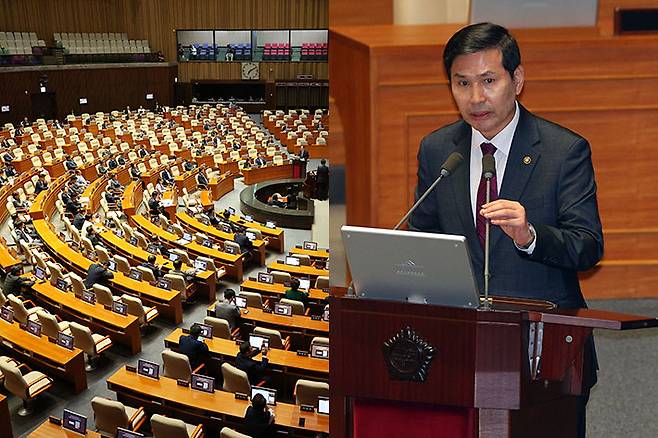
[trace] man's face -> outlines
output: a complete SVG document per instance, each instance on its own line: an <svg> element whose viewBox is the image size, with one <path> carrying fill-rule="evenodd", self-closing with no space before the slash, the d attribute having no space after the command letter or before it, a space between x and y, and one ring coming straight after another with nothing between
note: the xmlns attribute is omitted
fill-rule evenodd
<svg viewBox="0 0 658 438"><path fill-rule="evenodd" d="M514 117L516 96L521 93L524 82L524 68L519 64L512 77L502 66L502 54L500 49L489 49L484 51L456 56L451 68L451 89L453 97L464 120L488 139L492 138L502 130Z"/></svg>

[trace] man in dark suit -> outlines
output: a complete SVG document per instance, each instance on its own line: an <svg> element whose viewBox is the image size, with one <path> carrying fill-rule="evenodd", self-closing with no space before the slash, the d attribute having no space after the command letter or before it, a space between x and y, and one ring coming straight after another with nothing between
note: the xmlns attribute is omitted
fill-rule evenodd
<svg viewBox="0 0 658 438"><path fill-rule="evenodd" d="M236 296L234 289L226 289L224 292L224 299L215 305L215 314L217 318L225 319L229 324L230 329L232 330L239 326L240 320L240 311L236 304L235 296Z"/></svg>
<svg viewBox="0 0 658 438"><path fill-rule="evenodd" d="M197 185L199 190L207 190L209 182L208 178L204 172L206 166L202 166L202 167L198 173L197 172L196 179Z"/></svg>
<svg viewBox="0 0 658 438"><path fill-rule="evenodd" d="M69 156L67 155L64 162L65 169L68 171L76 170L77 169L77 165L73 159Z"/></svg>
<svg viewBox="0 0 658 438"><path fill-rule="evenodd" d="M254 248L253 244L251 241L247 236L247 235L241 232L236 232L234 235L234 242L238 244L240 247L242 253L246 253L250 251Z"/></svg>
<svg viewBox="0 0 658 438"><path fill-rule="evenodd" d="M91 288L95 284L99 284L105 286L109 286L109 280L114 278L113 273L107 268L108 264L107 261L103 263L99 264L94 263L89 266L86 279L85 278L84 284L86 288Z"/></svg>
<svg viewBox="0 0 658 438"><path fill-rule="evenodd" d="M166 167L161 173L160 175L162 179L163 184L170 186L174 184L174 179L170 172Z"/></svg>
<svg viewBox="0 0 658 438"><path fill-rule="evenodd" d="M20 265L16 265L11 268L3 283L3 291L5 296L12 294L16 296L23 294L27 289L34 285L34 281L33 281L21 276L22 267Z"/></svg>
<svg viewBox="0 0 658 438"><path fill-rule="evenodd" d="M265 372L269 360L267 357L267 349L257 350L259 349L252 348L247 340L240 345L240 350L236 357L236 367L247 373L248 378L251 385L256 385L262 380L266 379ZM252 358L262 351L262 360L259 362Z"/></svg>
<svg viewBox="0 0 658 438"><path fill-rule="evenodd" d="M48 189L48 184L45 179L45 177L43 174L39 174L39 178L36 183L35 186L35 194L37 195L43 191Z"/></svg>
<svg viewBox="0 0 658 438"><path fill-rule="evenodd" d="M156 262L157 259L155 255L151 254L148 258L146 262L141 263L141 266L148 268L152 271L156 280L158 280L164 275L162 271L161 266L157 265Z"/></svg>
<svg viewBox="0 0 658 438"><path fill-rule="evenodd" d="M491 224L490 290L492 294L550 300L561 307L578 308L586 306L578 282L577 271L590 269L602 258L603 240L596 198L596 188L589 144L586 140L571 131L533 115L515 101L524 85L524 72L517 43L505 28L488 23L481 23L464 28L455 34L444 48L444 62L453 97L463 119L433 132L422 140L419 152L417 199L439 175L441 164L455 150L463 155L465 163L437 187L415 212L409 222L412 229L466 236L479 288L483 291L484 229L487 219ZM578 399L579 436L585 437L585 410L590 388L596 383L596 363L593 341L589 339L585 348L585 375L583 379L583 395ZM481 178L482 155L492 153L496 161L496 179L492 180L491 202L485 203L486 190Z"/></svg>
<svg viewBox="0 0 658 438"><path fill-rule="evenodd" d="M200 339L201 327L197 325L193 325L190 329L189 335L182 335L179 339L179 352L187 356L189 360L191 368L194 369L203 364L207 364L210 358L209 349L207 345Z"/></svg>
<svg viewBox="0 0 658 438"><path fill-rule="evenodd" d="M326 165L326 160L322 159L320 164L317 169L316 184L316 189L317 195L316 197L320 200L326 200L328 196L329 180L329 169Z"/></svg>

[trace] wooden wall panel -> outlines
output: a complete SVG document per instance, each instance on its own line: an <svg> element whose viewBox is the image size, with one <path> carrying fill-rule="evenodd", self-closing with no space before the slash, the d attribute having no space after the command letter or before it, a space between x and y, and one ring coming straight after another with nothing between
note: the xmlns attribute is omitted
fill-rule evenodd
<svg viewBox="0 0 658 438"><path fill-rule="evenodd" d="M182 82L189 82L193 80L215 79L216 80L241 80L241 63L199 62L188 62L179 64L178 69L179 76L178 80ZM271 62L260 62L260 80L273 81L285 79L296 79L298 74L312 75L314 79L328 79L328 63L312 62L293 63Z"/></svg>
<svg viewBox="0 0 658 438"><path fill-rule="evenodd" d="M614 11L617 7L628 8L632 8L653 7L658 8L658 0L599 0L597 22L597 26L600 30L602 35L612 35L614 31Z"/></svg>
<svg viewBox="0 0 658 438"><path fill-rule="evenodd" d="M363 0L359 1L347 0L331 0L329 6L329 13L331 26L358 25L393 24L394 16L394 12L393 0Z"/></svg>

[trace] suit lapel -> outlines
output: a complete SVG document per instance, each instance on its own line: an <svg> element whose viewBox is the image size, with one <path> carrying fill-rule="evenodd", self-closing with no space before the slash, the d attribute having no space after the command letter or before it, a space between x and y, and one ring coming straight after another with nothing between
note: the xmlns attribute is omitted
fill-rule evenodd
<svg viewBox="0 0 658 438"><path fill-rule="evenodd" d="M499 198L518 201L521 197L540 157L540 153L533 146L540 142L535 120L532 115L523 107L519 104L520 116L516 131L513 138L509 156L507 160L502 186L500 191ZM491 229L491 248L493 248L504 234L500 227L494 226Z"/></svg>

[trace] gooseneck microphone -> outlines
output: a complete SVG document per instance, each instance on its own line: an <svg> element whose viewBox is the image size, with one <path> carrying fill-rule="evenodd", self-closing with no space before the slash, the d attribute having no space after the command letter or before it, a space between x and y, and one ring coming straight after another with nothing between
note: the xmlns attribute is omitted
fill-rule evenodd
<svg viewBox="0 0 658 438"><path fill-rule="evenodd" d="M485 223L484 257L484 297L483 308L490 308L491 304L489 297L489 283L490 275L489 268L490 220L487 219ZM490 197L491 181L496 176L496 168L495 159L492 154L485 154L482 159L482 174L485 180L486 200L486 204L491 201Z"/></svg>
<svg viewBox="0 0 658 438"><path fill-rule="evenodd" d="M450 176L463 162L464 160L463 156L457 152L453 152L445 161L442 165L439 176L414 204L393 229L397 230L407 221L410 216L432 191L444 177Z"/></svg>

